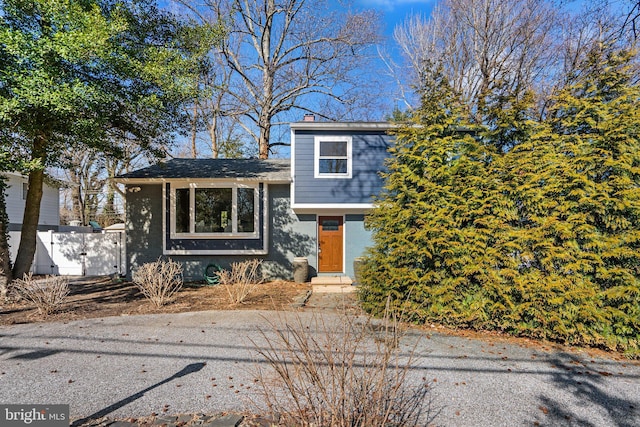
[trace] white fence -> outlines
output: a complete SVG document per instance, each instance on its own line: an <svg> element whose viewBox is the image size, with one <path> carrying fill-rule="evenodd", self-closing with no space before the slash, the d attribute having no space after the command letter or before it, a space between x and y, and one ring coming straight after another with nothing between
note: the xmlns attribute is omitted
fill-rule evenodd
<svg viewBox="0 0 640 427"><path fill-rule="evenodd" d="M83 233L46 231L37 233L37 243L35 256L31 271L36 274L72 275L77 276L108 275L118 274L122 275L126 273L125 256L125 237L123 232ZM20 236L20 232L9 232L10 250L13 262L17 253Z"/></svg>

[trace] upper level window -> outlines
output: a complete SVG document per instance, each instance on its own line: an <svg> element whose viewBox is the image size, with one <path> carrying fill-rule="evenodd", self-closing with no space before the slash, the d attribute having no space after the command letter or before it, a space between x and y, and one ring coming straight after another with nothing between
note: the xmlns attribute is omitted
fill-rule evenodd
<svg viewBox="0 0 640 427"><path fill-rule="evenodd" d="M351 178L352 174L352 142L351 137L323 137L315 137L315 159L314 176L317 178Z"/></svg>
<svg viewBox="0 0 640 427"><path fill-rule="evenodd" d="M175 237L204 237L208 238L225 237L258 237L257 233L259 221L258 214L258 188L254 186L247 186L236 184L218 185L190 184L189 187L177 188L172 188L171 201L171 234Z"/></svg>

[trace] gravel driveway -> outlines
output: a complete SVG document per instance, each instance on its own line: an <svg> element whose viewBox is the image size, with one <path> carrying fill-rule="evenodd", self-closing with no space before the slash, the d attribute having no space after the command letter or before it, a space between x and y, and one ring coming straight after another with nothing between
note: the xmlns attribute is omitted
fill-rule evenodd
<svg viewBox="0 0 640 427"><path fill-rule="evenodd" d="M258 339L258 329L274 312L242 311L213 311L207 312L103 318L61 323L24 324L0 327L0 402L22 404L70 404L73 419L93 416L136 417L157 413L214 413L230 410L245 410L254 391L253 382L257 359L250 339ZM413 331L405 339L403 345L411 346L417 339L419 363L412 371L414 375L427 378L431 384L431 424L445 426L510 426L531 425L640 426L640 363L593 357L585 352L563 352L549 348L531 347ZM336 319L335 314L323 313L329 319ZM310 312L302 312L301 317L312 316Z"/></svg>

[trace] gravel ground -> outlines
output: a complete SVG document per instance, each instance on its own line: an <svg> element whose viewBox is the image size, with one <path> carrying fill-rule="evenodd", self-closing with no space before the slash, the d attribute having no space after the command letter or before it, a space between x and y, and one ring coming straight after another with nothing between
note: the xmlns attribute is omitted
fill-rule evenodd
<svg viewBox="0 0 640 427"><path fill-rule="evenodd" d="M258 329L279 313L264 311L212 311L206 312L102 318L62 323L23 324L0 327L0 403L70 404L72 419L102 416L113 418L139 417L151 414L206 413L250 410L255 390L255 367L261 364L250 340L259 339ZM441 426L506 426L527 425L640 426L640 363L596 357L586 352L567 352L541 346L534 347L422 332L414 329L401 342L408 349L417 343L418 365L411 372L417 378L426 377L431 385L429 424ZM329 323L338 319L334 313L323 312ZM306 320L313 314L306 311L299 314Z"/></svg>

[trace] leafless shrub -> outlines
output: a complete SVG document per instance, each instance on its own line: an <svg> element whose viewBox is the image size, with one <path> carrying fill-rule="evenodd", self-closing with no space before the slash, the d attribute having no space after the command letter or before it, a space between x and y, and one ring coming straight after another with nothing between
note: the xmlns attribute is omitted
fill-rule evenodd
<svg viewBox="0 0 640 427"><path fill-rule="evenodd" d="M4 270L0 268L0 302L3 302L8 300L8 293L9 289L8 282L9 282L8 277L4 274Z"/></svg>
<svg viewBox="0 0 640 427"><path fill-rule="evenodd" d="M134 272L132 278L134 283L146 298L148 298L156 307L160 307L170 302L178 291L182 288L183 282L183 272L182 265L170 259L164 260L159 258L156 262L145 263Z"/></svg>
<svg viewBox="0 0 640 427"><path fill-rule="evenodd" d="M338 322L314 314L310 323L298 313L279 320L278 324L266 319L269 329L261 331L261 343L254 342L258 354L267 361L268 368L257 368L261 402L255 402L258 407L266 407L272 418L282 426L371 426L375 427L428 425L428 386L424 377L417 379L409 375L416 363L415 344L404 351L398 345L403 334L398 320L387 315L382 321L373 321L367 318L342 315Z"/></svg>
<svg viewBox="0 0 640 427"><path fill-rule="evenodd" d="M226 290L231 304L241 304L252 291L264 281L260 271L262 260L254 259L248 261L232 263L231 270L223 270L219 272L220 284Z"/></svg>
<svg viewBox="0 0 640 427"><path fill-rule="evenodd" d="M22 279L15 280L12 284L13 290L21 297L33 303L36 307L39 313L45 316L49 315L60 309L66 300L69 293L69 288L67 279L59 276L47 276L42 279L37 279L30 273L25 275Z"/></svg>

